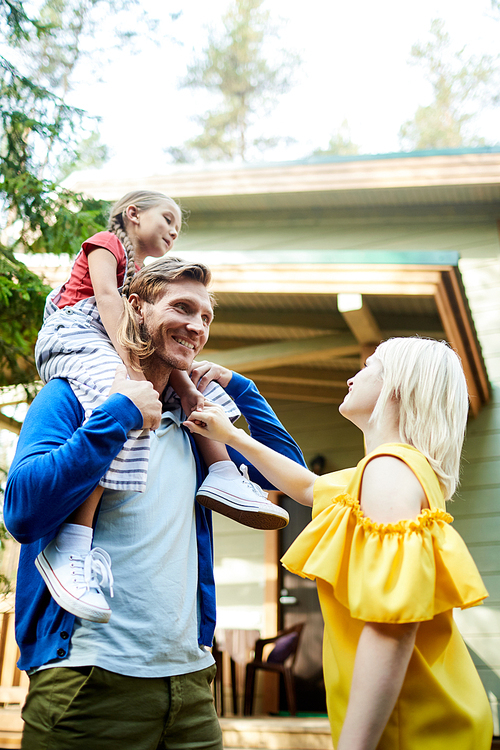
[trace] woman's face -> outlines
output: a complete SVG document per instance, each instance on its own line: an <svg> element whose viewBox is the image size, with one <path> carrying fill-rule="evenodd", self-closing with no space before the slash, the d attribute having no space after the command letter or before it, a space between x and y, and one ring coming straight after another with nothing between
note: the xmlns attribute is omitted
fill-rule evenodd
<svg viewBox="0 0 500 750"><path fill-rule="evenodd" d="M356 375L347 381L349 391L339 408L340 413L345 417L359 426L370 418L382 389L382 365L380 360L374 355L367 358L365 365Z"/></svg>

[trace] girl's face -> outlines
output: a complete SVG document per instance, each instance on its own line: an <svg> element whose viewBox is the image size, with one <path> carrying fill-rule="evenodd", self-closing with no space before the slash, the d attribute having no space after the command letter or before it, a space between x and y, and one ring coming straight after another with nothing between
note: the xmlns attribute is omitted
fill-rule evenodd
<svg viewBox="0 0 500 750"><path fill-rule="evenodd" d="M339 408L340 413L355 424L360 427L370 418L382 389L382 365L380 360L374 355L367 358L365 365L354 377L350 378L347 382L349 389L348 393Z"/></svg>
<svg viewBox="0 0 500 750"><path fill-rule="evenodd" d="M163 201L157 205L145 210L140 210L131 205L127 210L127 216L130 222L128 231L135 248L136 261L140 265L147 256L158 258L162 257L171 250L180 230L182 219L179 207L172 201Z"/></svg>

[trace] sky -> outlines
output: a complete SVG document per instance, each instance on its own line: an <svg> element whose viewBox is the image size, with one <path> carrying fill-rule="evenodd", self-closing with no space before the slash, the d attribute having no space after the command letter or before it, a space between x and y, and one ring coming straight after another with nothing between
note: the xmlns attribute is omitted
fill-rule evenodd
<svg viewBox="0 0 500 750"><path fill-rule="evenodd" d="M398 135L401 124L412 117L418 105L431 102L431 89L420 68L408 64L412 43L427 40L432 19L442 17L455 49L465 46L470 54L497 54L500 40L500 12L493 13L490 0L420 0L408 3L401 0L359 0L352 2L333 0L266 0L265 6L276 20L282 19L281 45L300 54L302 63L295 76L294 86L280 101L266 121L266 134L288 136L296 142L271 152L267 158L273 161L302 159L318 147L326 147L332 134L347 119L353 140L363 153L387 153L401 150ZM138 53L132 55L129 49L112 53L112 61L97 60L101 83L89 61L80 71L80 82L72 92L72 103L99 117L101 137L113 153L107 169L123 174L153 174L163 170L169 160L163 151L167 145L178 145L198 132L192 116L209 108L211 100L205 93L179 88L186 66L206 43L208 25L217 28L230 0L142 0L143 7L159 20L160 44L144 43ZM500 106L494 111L484 112L478 120L478 132L493 143L500 141ZM171 20L170 13L182 11L176 22Z"/></svg>

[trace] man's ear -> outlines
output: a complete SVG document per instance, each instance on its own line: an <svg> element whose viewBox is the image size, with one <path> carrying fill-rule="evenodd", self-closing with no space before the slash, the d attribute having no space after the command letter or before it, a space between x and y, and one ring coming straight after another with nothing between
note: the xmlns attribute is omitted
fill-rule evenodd
<svg viewBox="0 0 500 750"><path fill-rule="evenodd" d="M135 292L129 296L128 300L134 311L137 315L142 324L144 318L143 311L142 307L143 301Z"/></svg>

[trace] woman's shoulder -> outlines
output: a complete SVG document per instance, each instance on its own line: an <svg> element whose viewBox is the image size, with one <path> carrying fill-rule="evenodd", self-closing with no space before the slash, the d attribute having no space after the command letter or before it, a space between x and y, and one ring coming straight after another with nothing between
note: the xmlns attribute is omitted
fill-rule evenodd
<svg viewBox="0 0 500 750"><path fill-rule="evenodd" d="M378 523L396 523L404 519L413 519L417 517L423 508L430 506L426 493L418 476L410 465L402 460L399 456L389 455L377 456L367 463L361 481L359 496L360 506L365 516Z"/></svg>
<svg viewBox="0 0 500 750"><path fill-rule="evenodd" d="M420 451L411 445L400 443L388 443L379 446L364 457L358 464L352 486L350 489L356 496L360 496L361 486L365 490L369 488L375 495L396 493L403 501L405 494L410 503L424 493L429 507L445 510L445 503L442 490L437 477L426 456Z"/></svg>

